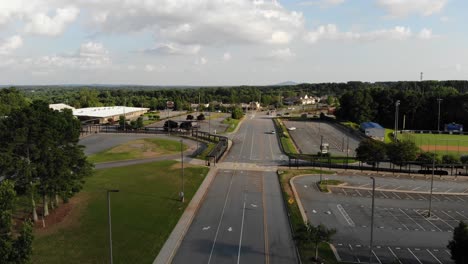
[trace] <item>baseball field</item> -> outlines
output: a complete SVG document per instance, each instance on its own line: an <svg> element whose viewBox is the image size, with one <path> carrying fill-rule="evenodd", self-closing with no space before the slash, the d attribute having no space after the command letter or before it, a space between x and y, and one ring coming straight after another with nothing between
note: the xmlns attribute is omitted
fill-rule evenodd
<svg viewBox="0 0 468 264"><path fill-rule="evenodd" d="M444 154L445 153L449 153L461 155L468 155L468 135L432 134L410 133L404 133L398 136L405 140L409 140L414 142L420 148L425 151L436 152Z"/></svg>

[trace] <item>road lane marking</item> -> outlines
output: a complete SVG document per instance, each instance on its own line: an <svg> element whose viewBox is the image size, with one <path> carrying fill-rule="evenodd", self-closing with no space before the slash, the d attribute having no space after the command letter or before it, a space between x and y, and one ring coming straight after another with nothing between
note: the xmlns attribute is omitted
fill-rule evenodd
<svg viewBox="0 0 468 264"><path fill-rule="evenodd" d="M466 219L464 220L468 220L468 218L464 215L460 213L457 211L455 211L456 213L464 218Z"/></svg>
<svg viewBox="0 0 468 264"><path fill-rule="evenodd" d="M399 264L403 264L402 263L395 253L394 253L390 247L388 247L389 250L395 258L399 263Z"/></svg>
<svg viewBox="0 0 468 264"><path fill-rule="evenodd" d="M269 264L269 244L268 231L268 227L266 211L265 199L264 184L264 176L262 176L261 181L262 200L263 212L264 236L264 240L265 260L265 264Z"/></svg>
<svg viewBox="0 0 468 264"><path fill-rule="evenodd" d="M230 228L226 229L230 232L232 232L233 228L232 230L232 227L228 227Z"/></svg>
<svg viewBox="0 0 468 264"><path fill-rule="evenodd" d="M402 198L394 192L391 193L396 196L398 199L402 200Z"/></svg>
<svg viewBox="0 0 468 264"><path fill-rule="evenodd" d="M456 219L450 215L445 212L446 211L440 211L449 217L453 220L457 221L457 219Z"/></svg>
<svg viewBox="0 0 468 264"><path fill-rule="evenodd" d="M210 229L210 226L206 226L208 227L203 227L202 230L205 231Z"/></svg>
<svg viewBox="0 0 468 264"><path fill-rule="evenodd" d="M419 259L410 249L411 248L407 248L409 252L413 255L420 264L423 264Z"/></svg>
<svg viewBox="0 0 468 264"><path fill-rule="evenodd" d="M357 192L358 195L362 197L363 195L359 192L360 191L356 189L355 192Z"/></svg>
<svg viewBox="0 0 468 264"><path fill-rule="evenodd" d="M372 252L373 254L380 264L382 264L382 263L378 257L372 249Z"/></svg>
<svg viewBox="0 0 468 264"><path fill-rule="evenodd" d="M355 224L348 214L342 206L341 204L338 204L337 207L340 212L350 226L354 227L355 225Z"/></svg>
<svg viewBox="0 0 468 264"><path fill-rule="evenodd" d="M436 260L441 264L443 264L433 253L428 250L430 249L426 249L427 252Z"/></svg>
<svg viewBox="0 0 468 264"><path fill-rule="evenodd" d="M208 261L208 264L211 262L212 255L214 250L219 232L222 222L224 216L225 210L229 196L231 190L232 184L234 178L235 170L232 177L231 175L231 180L229 185L228 192L227 192L224 204L217 229L215 235L212 247L210 253Z"/></svg>
<svg viewBox="0 0 468 264"><path fill-rule="evenodd" d="M380 192L380 194L382 194L386 199L390 198L385 194L383 193L385 192Z"/></svg>
<svg viewBox="0 0 468 264"><path fill-rule="evenodd" d="M241 228L240 233L239 246L238 253L237 264L241 263L240 262L240 258L242 242L243 232L244 222L245 216L246 194L244 194L244 198L243 209L242 215Z"/></svg>

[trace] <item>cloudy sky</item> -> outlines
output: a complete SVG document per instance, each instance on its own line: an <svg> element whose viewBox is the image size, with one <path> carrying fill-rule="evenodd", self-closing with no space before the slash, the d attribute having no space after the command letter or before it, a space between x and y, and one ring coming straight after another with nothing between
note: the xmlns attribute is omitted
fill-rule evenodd
<svg viewBox="0 0 468 264"><path fill-rule="evenodd" d="M13 0L0 0L0 84L92 84L203 85L273 84L285 81L306 82L380 81L417 80L421 71L426 79L468 79L468 20L466 16L468 1L464 0Z"/></svg>

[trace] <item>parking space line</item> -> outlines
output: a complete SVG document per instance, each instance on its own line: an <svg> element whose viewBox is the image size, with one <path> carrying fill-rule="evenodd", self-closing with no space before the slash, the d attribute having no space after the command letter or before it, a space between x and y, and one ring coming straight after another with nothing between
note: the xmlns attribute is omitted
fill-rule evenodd
<svg viewBox="0 0 468 264"><path fill-rule="evenodd" d="M446 191L445 192L445 193L449 193L453 188L451 188Z"/></svg>
<svg viewBox="0 0 468 264"><path fill-rule="evenodd" d="M451 253L447 250L445 250L446 253L450 256L451 256Z"/></svg>
<svg viewBox="0 0 468 264"><path fill-rule="evenodd" d="M404 187L405 186L399 186L394 189L397 190Z"/></svg>
<svg viewBox="0 0 468 264"><path fill-rule="evenodd" d="M398 209L410 219L424 231L426 231L420 224L407 214L402 210L401 209L401 208Z"/></svg>
<svg viewBox="0 0 468 264"><path fill-rule="evenodd" d="M338 204L337 207L340 212L350 226L354 227L355 225L355 224L343 207L341 204Z"/></svg>
<svg viewBox="0 0 468 264"><path fill-rule="evenodd" d="M453 196L463 202L464 202L466 201L458 196Z"/></svg>
<svg viewBox="0 0 468 264"><path fill-rule="evenodd" d="M431 253L429 249L426 249L427 252L436 260L441 264L443 264L432 252Z"/></svg>
<svg viewBox="0 0 468 264"><path fill-rule="evenodd" d="M399 220L399 218L395 216L391 211L386 208L385 209L391 216L397 220L397 222L398 222L405 227L406 230L409 230L409 228Z"/></svg>
<svg viewBox="0 0 468 264"><path fill-rule="evenodd" d="M459 221L453 217L445 212L446 211L440 211L449 217L453 219L451 220L454 220Z"/></svg>
<svg viewBox="0 0 468 264"><path fill-rule="evenodd" d="M438 197L437 199L437 195L433 195L432 198L437 201L441 201Z"/></svg>
<svg viewBox="0 0 468 264"><path fill-rule="evenodd" d="M390 247L388 247L389 250L396 259L397 261L398 259L399 264L403 264L402 263L395 253L394 253Z"/></svg>
<svg viewBox="0 0 468 264"><path fill-rule="evenodd" d="M407 193L403 193L408 197L410 198L408 199L415 200L414 198Z"/></svg>
<svg viewBox="0 0 468 264"><path fill-rule="evenodd" d="M398 199L402 200L402 198L394 192L391 193L396 196L397 198L398 196Z"/></svg>
<svg viewBox="0 0 468 264"><path fill-rule="evenodd" d="M427 199L425 197L420 194L417 195L420 196L422 199L427 201Z"/></svg>
<svg viewBox="0 0 468 264"><path fill-rule="evenodd" d="M363 196L356 188L355 192L357 192L359 196L363 197Z"/></svg>
<svg viewBox="0 0 468 264"><path fill-rule="evenodd" d="M385 189L383 188L387 186L387 185L383 185L376 188L377 189Z"/></svg>
<svg viewBox="0 0 468 264"><path fill-rule="evenodd" d="M468 219L465 215L461 214L457 211L455 211L456 213L464 218L466 219L464 220L468 220Z"/></svg>
<svg viewBox="0 0 468 264"><path fill-rule="evenodd" d="M430 221L425 217L422 215L421 215L423 218L433 226L439 230L439 231L443 232L443 230L438 227Z"/></svg>
<svg viewBox="0 0 468 264"><path fill-rule="evenodd" d="M382 264L382 263L378 257L372 249L372 252L373 254L380 264Z"/></svg>
<svg viewBox="0 0 468 264"><path fill-rule="evenodd" d="M380 194L382 194L387 200L388 198L388 197L384 192L380 192Z"/></svg>
<svg viewBox="0 0 468 264"><path fill-rule="evenodd" d="M439 217L438 216L434 214L434 216L435 216L441 221L451 228L453 229L455 227L452 226L444 220Z"/></svg>
<svg viewBox="0 0 468 264"><path fill-rule="evenodd" d="M367 196L367 197L371 197L372 196L372 192L369 190L366 191L370 194L368 195Z"/></svg>
<svg viewBox="0 0 468 264"><path fill-rule="evenodd" d="M354 251L352 246L350 245L352 244L348 244L349 247L355 258L357 259L358 263L361 263L360 259L354 254Z"/></svg>
<svg viewBox="0 0 468 264"><path fill-rule="evenodd" d="M407 248L409 252L413 255L420 264L423 264L419 259L410 249L411 248Z"/></svg>
<svg viewBox="0 0 468 264"><path fill-rule="evenodd" d="M361 185L358 187L363 187L370 186L370 183L366 183L366 184Z"/></svg>
<svg viewBox="0 0 468 264"><path fill-rule="evenodd" d="M445 195L443 197L447 200L454 202L453 201L455 200L450 199L449 196Z"/></svg>
<svg viewBox="0 0 468 264"><path fill-rule="evenodd" d="M410 190L413 191L414 191L421 188L421 186L417 187L414 188Z"/></svg>

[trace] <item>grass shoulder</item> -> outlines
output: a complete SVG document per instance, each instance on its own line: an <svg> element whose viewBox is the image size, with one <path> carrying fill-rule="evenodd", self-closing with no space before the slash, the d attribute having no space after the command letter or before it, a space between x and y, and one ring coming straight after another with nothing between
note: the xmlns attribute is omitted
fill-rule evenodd
<svg viewBox="0 0 468 264"><path fill-rule="evenodd" d="M228 117L221 122L229 126L227 127L225 133L230 133L234 132L237 127L242 119L235 119L231 117Z"/></svg>
<svg viewBox="0 0 468 264"><path fill-rule="evenodd" d="M136 159L151 158L178 153L181 149L180 142L173 140L158 138L145 138L131 141L112 148L89 156L88 159L92 162L97 163L115 161ZM183 144L183 150L187 150L187 145Z"/></svg>
<svg viewBox="0 0 468 264"><path fill-rule="evenodd" d="M33 246L34 251L31 263L108 263L108 235L106 189L120 189L119 193L112 193L112 223L114 258L115 263L151 263L157 255L209 170L205 167L191 166L185 167L184 183L186 203L181 203L178 196L181 184L181 167L179 162L173 161L162 161L115 168L97 170L92 177L88 178L83 189L77 197L79 201L77 207L73 207L63 220L60 227L36 236ZM78 198L87 197L83 201Z"/></svg>
<svg viewBox="0 0 468 264"><path fill-rule="evenodd" d="M299 175L310 174L319 174L321 170L311 169L304 170L284 170L278 171L278 175L283 196L284 201L287 206L287 210L292 228L293 236L295 235L304 224L296 199L294 195L290 184L290 180L294 177ZM329 264L333 264L338 263L329 244L327 243L320 243L319 248L319 254L325 263ZM296 245L297 245L302 263L309 263L314 258L315 254L314 250L309 247L304 246L303 244L296 241ZM328 171L322 171L323 174L330 174L335 173Z"/></svg>

